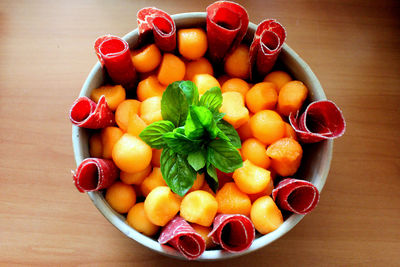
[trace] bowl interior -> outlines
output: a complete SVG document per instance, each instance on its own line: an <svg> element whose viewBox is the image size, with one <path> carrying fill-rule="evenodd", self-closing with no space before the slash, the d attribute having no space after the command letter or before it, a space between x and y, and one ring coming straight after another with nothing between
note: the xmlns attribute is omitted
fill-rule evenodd
<svg viewBox="0 0 400 267"><path fill-rule="evenodd" d="M304 153L302 163L298 173L293 176L310 181L321 191L325 183L329 171L332 152L333 141L330 140L308 145L303 145ZM88 194L94 204L107 219L124 234L150 249L165 255L181 259L186 259L173 249L167 246L160 245L156 240L141 234L126 224L125 217L119 214L112 209L105 200L101 192L90 192ZM317 78L309 67L288 45L284 44L282 51L277 61L276 68L283 69L287 71L296 79L305 83L309 90L309 96L307 101L313 101L326 99L325 94ZM249 253L267 245L282 236L295 226L304 216L302 215L288 214L283 224L275 231L266 235L258 235L249 249L240 253L233 254L218 250L206 250L198 260L212 260L225 259ZM86 158L89 157L88 137L90 136L90 130L72 126L72 137L75 159L77 165ZM205 28L206 12L195 12L193 13L183 13L172 16L176 23L177 28L200 27ZM87 78L80 92L80 96L89 96L92 90L102 85L105 81L105 74L99 63L96 63ZM124 38L129 44L131 49L139 46L138 39L138 30L136 29L124 36ZM256 30L256 25L250 22L244 42L250 43Z"/></svg>

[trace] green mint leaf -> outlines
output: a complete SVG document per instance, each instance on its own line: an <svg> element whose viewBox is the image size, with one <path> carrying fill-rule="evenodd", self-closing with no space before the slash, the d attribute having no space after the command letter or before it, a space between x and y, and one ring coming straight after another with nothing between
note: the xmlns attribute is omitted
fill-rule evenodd
<svg viewBox="0 0 400 267"><path fill-rule="evenodd" d="M162 121L157 121L151 124L144 129L139 135L139 137L151 147L156 149L160 149L164 147L165 143L163 137L164 134L173 131L175 127L173 123L170 121L164 120L160 120Z"/></svg>
<svg viewBox="0 0 400 267"><path fill-rule="evenodd" d="M239 136L237 132L232 125L224 120L220 120L217 124L218 127L229 140L234 147L237 148L241 148L241 141ZM225 140L226 139L221 136L219 136L220 138Z"/></svg>
<svg viewBox="0 0 400 267"><path fill-rule="evenodd" d="M182 126L187 118L189 105L186 96L182 90L179 86L181 82L174 82L167 87L163 94L161 102L161 113L164 120L168 120L172 122L176 127Z"/></svg>
<svg viewBox="0 0 400 267"><path fill-rule="evenodd" d="M201 98L200 101L200 106L203 106L207 108L211 111L214 112L218 112L222 104L222 102L223 100L221 91L219 87L212 87L212 88L205 92Z"/></svg>
<svg viewBox="0 0 400 267"><path fill-rule="evenodd" d="M217 137L219 130L214 119L213 115L211 111L205 107L199 106L191 106L190 109L188 118L185 125L185 134L190 138L193 136L200 137L204 132L204 128L209 134L210 139L214 139Z"/></svg>
<svg viewBox="0 0 400 267"><path fill-rule="evenodd" d="M180 128L176 128L173 132L169 132L163 135L163 137L165 144L175 152L181 154L187 154L197 149L201 141L202 140L191 140L188 138L178 130L176 130Z"/></svg>
<svg viewBox="0 0 400 267"><path fill-rule="evenodd" d="M197 105L199 102L199 95L197 87L192 81L180 81L179 84L179 86L182 90L186 97L189 104L190 105Z"/></svg>
<svg viewBox="0 0 400 267"><path fill-rule="evenodd" d="M225 113L214 112L213 117L214 115L214 120L217 122L223 119L223 117L227 114Z"/></svg>
<svg viewBox="0 0 400 267"><path fill-rule="evenodd" d="M206 163L206 154L204 150L201 149L193 152L191 152L189 153L187 158L188 162L192 167L195 171L198 171L204 167L205 167Z"/></svg>
<svg viewBox="0 0 400 267"><path fill-rule="evenodd" d="M185 134L189 139L197 139L201 138L204 134L204 128L198 119L196 115L189 111L189 113L186 120L184 128ZM191 106L190 109L191 109L195 106Z"/></svg>
<svg viewBox="0 0 400 267"><path fill-rule="evenodd" d="M197 175L195 170L189 165L185 156L174 152L168 148L162 150L160 161L161 167L161 172L164 179L172 191L181 196L184 196L191 187L192 187Z"/></svg>
<svg viewBox="0 0 400 267"><path fill-rule="evenodd" d="M212 190L213 190L215 194L219 186L219 181L217 175L216 169L213 165L209 164L207 164L207 172L205 175L205 179L208 184Z"/></svg>
<svg viewBox="0 0 400 267"><path fill-rule="evenodd" d="M234 171L238 168L242 166L243 161L239 153L235 147L231 143L221 139L215 139L208 144L207 153L207 159L209 163L223 172L230 173Z"/></svg>

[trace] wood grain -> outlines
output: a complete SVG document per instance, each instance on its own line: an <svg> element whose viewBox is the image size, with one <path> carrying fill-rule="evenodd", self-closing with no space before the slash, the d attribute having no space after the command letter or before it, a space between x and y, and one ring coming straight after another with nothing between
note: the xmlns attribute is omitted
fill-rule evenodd
<svg viewBox="0 0 400 267"><path fill-rule="evenodd" d="M71 126L68 120L67 113L96 58L92 50L93 41L98 36L107 33L123 35L136 27L136 11L145 6L156 6L172 14L193 11L201 11L213 1L186 1L182 0L160 1L43 1L0 1L0 10L0 254L0 265L121 265L156 266L189 264L156 254L127 238L109 223L97 210L86 195L78 193L72 184L70 170L75 168L71 140ZM320 80L329 99L335 101L343 110L348 126L345 136L335 142L331 170L318 207L287 235L274 243L252 254L231 260L208 264L236 266L284 265L291 266L348 265L389 266L398 265L400 261L400 22L400 5L398 1L331 0L313 1L238 1L248 9L251 21L257 23L266 18L276 18L286 27L288 34L287 43L307 61ZM205 263L190 263L197 267Z"/></svg>

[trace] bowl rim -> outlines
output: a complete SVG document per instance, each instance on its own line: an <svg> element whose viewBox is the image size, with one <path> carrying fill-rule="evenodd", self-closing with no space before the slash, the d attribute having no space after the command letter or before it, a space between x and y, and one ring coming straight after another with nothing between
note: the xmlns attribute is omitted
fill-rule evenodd
<svg viewBox="0 0 400 267"><path fill-rule="evenodd" d="M140 233L128 225L125 221L125 217L114 211L108 204L100 192L89 192L88 195L93 203L106 219L125 235L146 247L154 251L170 257L185 260L187 259L174 249L165 245L161 245L155 240ZM220 250L207 250L196 260L201 261L224 260L244 255L257 250L273 242L288 232L302 220L305 215L291 214L278 229L270 233L256 238L252 244L247 250L237 253L231 253ZM319 81L311 69L304 60L285 43L284 43L281 51L290 57L304 70L316 89L317 93L314 97L321 101L327 98ZM333 147L333 140L325 140L325 151L324 155L325 168L323 168L319 179L314 184L321 193L325 183L330 169ZM81 128L72 125L72 139L74 156L77 166L86 158L79 139L85 134ZM206 12L189 12L172 15L172 17L177 24L190 20L196 20L201 21L206 19ZM102 72L100 63L98 61L91 70L82 87L79 96L89 96L88 90L90 90L91 82L99 72ZM137 28L122 37L125 41L131 40L139 34ZM248 31L255 31L257 25L250 22L248 27Z"/></svg>

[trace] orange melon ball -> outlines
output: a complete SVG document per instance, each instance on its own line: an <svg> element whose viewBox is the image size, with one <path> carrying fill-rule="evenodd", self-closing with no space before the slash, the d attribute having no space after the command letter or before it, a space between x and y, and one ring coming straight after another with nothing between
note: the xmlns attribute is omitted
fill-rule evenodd
<svg viewBox="0 0 400 267"><path fill-rule="evenodd" d="M188 193L193 191L201 189L203 185L205 180L205 176L204 173L202 174L197 173L197 175L193 185L188 192Z"/></svg>
<svg viewBox="0 0 400 267"><path fill-rule="evenodd" d="M264 110L258 112L251 117L250 122L250 126L253 136L262 142L267 145L272 143L282 138L285 134L285 126L284 122L278 113L274 111L270 110Z"/></svg>
<svg viewBox="0 0 400 267"><path fill-rule="evenodd" d="M157 96L162 97L164 90L165 92L166 86L160 84L155 75L150 75L150 76L143 80L139 82L137 89L137 96L139 101L143 101L151 97Z"/></svg>
<svg viewBox="0 0 400 267"><path fill-rule="evenodd" d="M278 99L278 95L277 93L275 84L267 82L256 83L247 93L246 96L246 104L248 108L251 112L255 113L262 110L269 109L274 109L276 105Z"/></svg>
<svg viewBox="0 0 400 267"><path fill-rule="evenodd" d="M178 49L180 54L187 59L194 60L203 57L206 52L208 47L207 36L204 30L200 28L191 28L189 29L182 29L178 30L177 38L178 40Z"/></svg>
<svg viewBox="0 0 400 267"><path fill-rule="evenodd" d="M112 153L112 158L114 162L118 168L125 172L132 173L141 171L145 169L150 163L152 156L152 148L139 138L127 133L126 133L117 141L113 148Z"/></svg>
<svg viewBox="0 0 400 267"><path fill-rule="evenodd" d="M249 197L252 203L258 199L259 198L265 196L270 196L272 193L273 188L274 190L274 185L273 180L274 179L270 179L270 182L269 182L267 187L262 191L258 193L254 194L248 194ZM271 174L271 178L272 178L272 172Z"/></svg>
<svg viewBox="0 0 400 267"><path fill-rule="evenodd" d="M160 161L162 150L163 149L153 149L153 154L152 158L151 163L154 167L160 167Z"/></svg>
<svg viewBox="0 0 400 267"><path fill-rule="evenodd" d="M255 165L248 160L246 160L241 168L236 169L233 174L233 178L236 184L241 191L248 194L253 194L261 192L267 187L269 183L271 178L270 171Z"/></svg>
<svg viewBox="0 0 400 267"><path fill-rule="evenodd" d="M126 93L124 88L120 85L105 85L95 89L91 92L90 98L97 103L102 95L104 95L107 103L109 107L112 111L115 111L120 103L124 101L126 97Z"/></svg>
<svg viewBox="0 0 400 267"><path fill-rule="evenodd" d="M208 249L216 246L216 244L212 241L212 237L210 236L208 236L212 229L210 227L206 227L196 224L191 224L191 225L196 232L202 236L206 243L206 249Z"/></svg>
<svg viewBox="0 0 400 267"><path fill-rule="evenodd" d="M106 127L101 130L101 138L103 150L102 157L106 159L111 159L112 157L112 151L115 144L122 136L124 134L123 132L120 128L116 127Z"/></svg>
<svg viewBox="0 0 400 267"><path fill-rule="evenodd" d="M186 71L184 79L187 80L193 80L194 76L198 74L208 74L212 76L214 74L212 65L211 64L206 58L203 57L196 60L188 62L186 65Z"/></svg>
<svg viewBox="0 0 400 267"><path fill-rule="evenodd" d="M241 126L249 120L249 111L245 106L243 97L240 93L236 92L227 92L222 94L223 100L222 107L221 105L220 112L226 114L223 119L230 123L235 129L239 128Z"/></svg>
<svg viewBox="0 0 400 267"><path fill-rule="evenodd" d="M141 189L143 196L147 196L153 189L159 186L165 186L167 185L164 179L163 178L160 168L155 167L151 173L150 172L149 176L144 179L141 185Z"/></svg>
<svg viewBox="0 0 400 267"><path fill-rule="evenodd" d="M127 133L131 134L135 136L139 137L139 135L147 126L147 125L138 114L131 114L130 118L129 119L127 129Z"/></svg>
<svg viewBox="0 0 400 267"><path fill-rule="evenodd" d="M152 169L150 163L144 170L137 172L134 173L120 172L120 177L121 181L127 184L131 184L140 185L143 181L150 173Z"/></svg>
<svg viewBox="0 0 400 267"><path fill-rule="evenodd" d="M129 211L127 215L127 223L133 228L139 232L147 236L151 236L155 235L158 231L160 227L154 224L148 219L144 209L144 203L142 202L138 203L132 207Z"/></svg>
<svg viewBox="0 0 400 267"><path fill-rule="evenodd" d="M277 87L277 91L279 92L280 90L284 85L292 80L291 76L287 73L283 71L274 71L272 72L271 72L267 75L265 77L263 81L266 82L270 82L274 83Z"/></svg>
<svg viewBox="0 0 400 267"><path fill-rule="evenodd" d="M125 184L121 182L116 182L108 188L106 192L105 198L106 200L113 209L119 213L127 213L130 209L136 202L136 194L134 189L131 185Z"/></svg>
<svg viewBox="0 0 400 267"><path fill-rule="evenodd" d="M229 92L237 92L241 93L243 97L245 97L250 88L249 84L245 81L239 78L233 78L226 80L223 84L221 89L222 93Z"/></svg>
<svg viewBox="0 0 400 267"><path fill-rule="evenodd" d="M278 103L277 109L280 114L287 116L291 113L295 113L300 109L308 95L308 90L306 86L300 81L290 81L283 86L279 92Z"/></svg>
<svg viewBox="0 0 400 267"><path fill-rule="evenodd" d="M148 125L156 121L162 120L161 109L161 97L157 96L153 97L151 97L142 102L141 106L140 107L140 116L143 121Z"/></svg>
<svg viewBox="0 0 400 267"><path fill-rule="evenodd" d="M292 138L283 138L270 145L267 149L266 153L271 159L271 166L279 175L284 176L290 176L296 173L300 165L303 152L301 145L297 141Z"/></svg>
<svg viewBox="0 0 400 267"><path fill-rule="evenodd" d="M207 182L204 182L202 186L199 190L205 191L209 193L215 197L215 193L210 187Z"/></svg>
<svg viewBox="0 0 400 267"><path fill-rule="evenodd" d="M149 193L144 202L144 207L145 213L148 219L154 224L160 226L164 226L179 212L181 202L181 198L177 195L172 192L168 186L160 186L157 187Z"/></svg>
<svg viewBox="0 0 400 267"><path fill-rule="evenodd" d="M288 123L285 122L285 133L284 137L287 137L292 138L296 140L297 140L297 136L295 131L292 126Z"/></svg>
<svg viewBox="0 0 400 267"><path fill-rule="evenodd" d="M218 203L218 213L227 214L242 214L246 216L249 216L251 208L251 202L249 197L245 193L241 192L237 186L234 182L229 182L224 185L216 194L216 199Z"/></svg>
<svg viewBox="0 0 400 267"><path fill-rule="evenodd" d="M250 119L253 115L254 114L249 114L249 120L246 121L243 125L236 129L238 133L241 140L243 141L247 139L252 138L253 136L250 125Z"/></svg>
<svg viewBox="0 0 400 267"><path fill-rule="evenodd" d="M267 169L270 165L270 158L267 156L266 151L267 151L266 147L263 143L258 140L254 138L249 138L242 143L242 149L241 149L243 161L244 160L248 159L249 160L254 164L262 168L263 168Z"/></svg>
<svg viewBox="0 0 400 267"><path fill-rule="evenodd" d="M115 119L118 126L125 132L127 131L128 124L130 116L133 114L138 114L140 109L141 103L140 101L132 99L128 99L120 103L117 108L115 114Z"/></svg>
<svg viewBox="0 0 400 267"><path fill-rule="evenodd" d="M169 53L165 53L162 60L157 77L160 83L167 86L168 85L176 81L179 81L183 79L186 71L185 68L185 64L181 59L174 55Z"/></svg>
<svg viewBox="0 0 400 267"><path fill-rule="evenodd" d="M133 64L135 68L138 72L149 72L157 68L161 61L161 53L158 47L154 44L150 44L140 49L135 49L137 50L132 51L131 56Z"/></svg>
<svg viewBox="0 0 400 267"><path fill-rule="evenodd" d="M220 89L220 85L218 81L218 80L209 74L198 74L193 77L193 81L196 85L198 89L200 95L204 94L207 91L211 88L214 87L219 87Z"/></svg>
<svg viewBox="0 0 400 267"><path fill-rule="evenodd" d="M250 68L249 51L249 47L247 45L241 44L229 55L226 58L224 67L225 71L229 76L243 79L247 79L249 78Z"/></svg>
<svg viewBox="0 0 400 267"><path fill-rule="evenodd" d="M89 153L91 157L100 158L102 157L103 153L103 148L102 144L101 135L100 133L94 133L89 139Z"/></svg>
<svg viewBox="0 0 400 267"><path fill-rule="evenodd" d="M180 214L186 221L208 227L211 226L218 209L218 203L213 195L205 191L197 190L190 193L186 194L182 201L180 208Z"/></svg>
<svg viewBox="0 0 400 267"><path fill-rule="evenodd" d="M223 86L223 84L228 80L232 78L225 74L220 76L217 78L217 79L221 86Z"/></svg>
<svg viewBox="0 0 400 267"><path fill-rule="evenodd" d="M283 222L283 218L281 212L274 202L271 197L265 196L256 200L253 204L251 210L250 217L253 223L256 230L262 234L266 234L271 232L277 229Z"/></svg>

